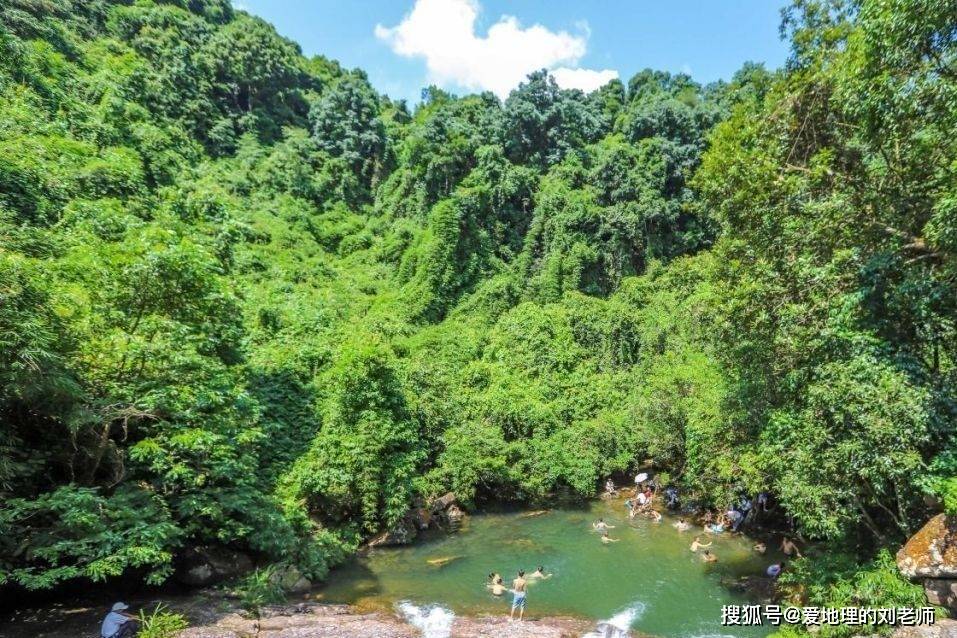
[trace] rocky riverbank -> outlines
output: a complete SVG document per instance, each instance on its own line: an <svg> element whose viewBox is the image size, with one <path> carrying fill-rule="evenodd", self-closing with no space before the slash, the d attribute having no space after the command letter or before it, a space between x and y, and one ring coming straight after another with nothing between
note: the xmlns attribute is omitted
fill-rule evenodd
<svg viewBox="0 0 957 638"><path fill-rule="evenodd" d="M181 633L181 638L422 638L423 630L393 614L381 612L362 612L346 605L304 603L299 605L266 607L261 610L259 619L236 612L214 614ZM544 618L513 623L503 616L456 617L451 624L451 638L575 638L581 637L591 626L587 621L569 618Z"/></svg>

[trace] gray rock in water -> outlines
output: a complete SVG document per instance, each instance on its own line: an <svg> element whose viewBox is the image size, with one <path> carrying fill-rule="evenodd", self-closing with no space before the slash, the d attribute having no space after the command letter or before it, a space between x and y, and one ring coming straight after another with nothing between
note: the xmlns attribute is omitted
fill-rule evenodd
<svg viewBox="0 0 957 638"><path fill-rule="evenodd" d="M432 513L440 513L444 511L454 504L456 503L456 497L453 492L449 492L431 502L430 507Z"/></svg>

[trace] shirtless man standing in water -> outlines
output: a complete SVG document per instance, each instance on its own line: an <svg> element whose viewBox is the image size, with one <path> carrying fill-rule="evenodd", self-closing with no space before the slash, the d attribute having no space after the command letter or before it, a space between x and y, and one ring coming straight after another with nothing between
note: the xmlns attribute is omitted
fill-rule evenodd
<svg viewBox="0 0 957 638"><path fill-rule="evenodd" d="M782 541L780 548L783 553L789 557L794 557L801 558L802 556L796 544L789 538L785 536Z"/></svg>
<svg viewBox="0 0 957 638"><path fill-rule="evenodd" d="M518 577L512 581L512 592L514 596L511 609L510 619L514 619L514 611L519 608L519 620L522 621L526 604L527 582L525 578L525 572L522 570L518 572Z"/></svg>

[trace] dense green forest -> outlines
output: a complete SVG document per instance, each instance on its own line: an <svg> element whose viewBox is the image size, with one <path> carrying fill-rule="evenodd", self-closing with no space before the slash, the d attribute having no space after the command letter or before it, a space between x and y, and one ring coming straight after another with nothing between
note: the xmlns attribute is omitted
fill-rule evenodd
<svg viewBox="0 0 957 638"><path fill-rule="evenodd" d="M6 0L0 3L0 584L35 589L132 573L154 584L169 577L177 551L200 542L237 547L320 578L374 533L393 525L415 500L454 490L466 505L590 497L603 479L650 459L690 499L721 508L739 494L767 491L805 537L826 541L828 552L799 562L796 574L820 598L840 583L888 596L902 586L886 574L886 552L937 510L957 510L957 385L957 7L952 0L799 0L783 12L782 34L792 45L786 69L747 64L730 81L701 86L689 77L648 70L585 95L537 71L502 102L490 93L458 97L431 87L415 109L375 92L363 73L322 57L309 58L266 23L219 0Z"/></svg>

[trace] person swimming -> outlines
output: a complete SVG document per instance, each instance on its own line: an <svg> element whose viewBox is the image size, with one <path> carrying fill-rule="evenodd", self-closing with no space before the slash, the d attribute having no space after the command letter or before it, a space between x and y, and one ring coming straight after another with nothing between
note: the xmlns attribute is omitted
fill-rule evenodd
<svg viewBox="0 0 957 638"><path fill-rule="evenodd" d="M615 526L609 525L604 522L603 518L599 518L597 522L593 524L593 529L600 532L605 532L610 529L614 529Z"/></svg>
<svg viewBox="0 0 957 638"><path fill-rule="evenodd" d="M696 536L690 546L690 550L693 552L696 552L700 549L710 547L713 543L713 541L706 544L701 543L700 536Z"/></svg>
<svg viewBox="0 0 957 638"><path fill-rule="evenodd" d="M616 539L609 536L607 531L605 531L604 533L603 531L601 538L601 543L606 544L614 542L617 542L621 539Z"/></svg>
<svg viewBox="0 0 957 638"><path fill-rule="evenodd" d="M662 519L662 515L658 512L655 510L650 510L649 515L655 523L660 523Z"/></svg>
<svg viewBox="0 0 957 638"><path fill-rule="evenodd" d="M539 566L536 571L535 571L528 577L531 579L546 579L550 578L553 574L546 574L543 566Z"/></svg>
<svg viewBox="0 0 957 638"><path fill-rule="evenodd" d="M760 554L764 554L765 553L767 549L766 544L762 542L757 542L753 547L754 551L755 551Z"/></svg>
<svg viewBox="0 0 957 638"><path fill-rule="evenodd" d="M709 550L705 550L701 555L701 561L709 563L713 563L718 561L718 558Z"/></svg>
<svg viewBox="0 0 957 638"><path fill-rule="evenodd" d="M719 533L723 533L725 530L727 522L724 516L718 516L715 521L705 526L706 531L717 534Z"/></svg>
<svg viewBox="0 0 957 638"><path fill-rule="evenodd" d="M675 523L673 525L678 531L682 532L690 529L691 525L683 518L679 518L679 520Z"/></svg>
<svg viewBox="0 0 957 638"><path fill-rule="evenodd" d="M489 578L490 582L487 586L493 595L498 596L503 595L506 590L502 577L497 573L490 573Z"/></svg>

